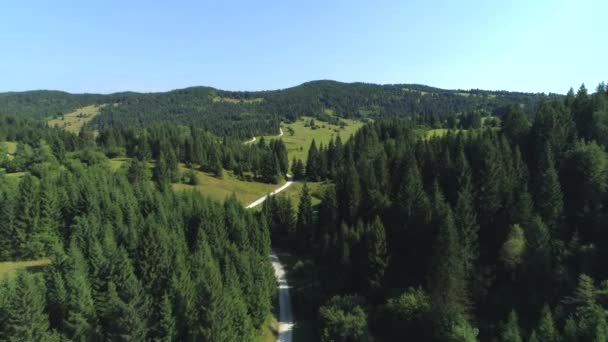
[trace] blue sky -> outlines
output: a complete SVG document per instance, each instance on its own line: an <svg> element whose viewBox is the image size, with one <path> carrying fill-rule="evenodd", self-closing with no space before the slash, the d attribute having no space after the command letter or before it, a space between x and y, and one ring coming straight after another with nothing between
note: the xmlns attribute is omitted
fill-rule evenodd
<svg viewBox="0 0 608 342"><path fill-rule="evenodd" d="M382 83L419 83L445 88L511 90L565 93L571 85L576 88L583 82L591 89L608 77L608 0L574 1L551 0L475 1L430 0L426 1L329 1L154 1L33 1L3 1L0 5L0 91L39 89L58 89L72 92L161 91L195 85L207 85L230 90L255 90L284 88L314 79L328 79Z"/></svg>

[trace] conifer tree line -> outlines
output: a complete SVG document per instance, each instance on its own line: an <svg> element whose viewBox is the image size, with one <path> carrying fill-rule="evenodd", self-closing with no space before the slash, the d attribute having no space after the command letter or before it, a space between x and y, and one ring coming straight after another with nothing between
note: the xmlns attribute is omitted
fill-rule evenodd
<svg viewBox="0 0 608 342"><path fill-rule="evenodd" d="M0 341L253 341L269 312L277 288L268 256L270 252L270 237L266 218L242 207L234 196L222 203L211 201L197 192L175 193L167 189L159 191L149 177L138 177L132 165L124 171L112 172L107 158L91 137L74 135L18 119L0 117L0 134L32 150L19 168L26 173L20 178L0 170L0 261L48 259L50 263L35 272L20 271L0 281ZM10 163L22 158L18 152ZM142 163L135 158L130 164Z"/></svg>
<svg viewBox="0 0 608 342"><path fill-rule="evenodd" d="M188 167L211 173L218 177L222 177L223 170L231 170L241 179L254 180L269 183L276 183L287 174L288 168L287 150L282 140L273 139L268 142L262 137L257 143L245 144L238 138L225 137L221 139L203 129L166 124L158 124L143 129L119 127L113 127L100 131L97 141L99 145L109 157L125 156L136 158L141 161L154 161L165 164L161 167L170 169L168 180L177 181L177 163L184 163Z"/></svg>
<svg viewBox="0 0 608 342"><path fill-rule="evenodd" d="M190 169L203 171L222 178L224 170L229 170L242 180L276 183L288 173L288 165L287 150L282 140L274 139L267 142L263 137L255 144L244 144L241 139L226 137L222 139L202 129L165 124L152 126L145 129L119 128L110 128L99 132L97 136L86 126L78 136L54 129L41 130L45 125L29 120L24 121L34 125L34 129L45 133L31 133L31 128L18 126L24 124L11 117L6 117L5 132L0 131L0 140L20 141L14 160L0 159L0 167L4 167L9 172L19 172L27 170L29 165L55 152L61 157L68 151L74 152L84 159L97 159L107 157L128 157L141 161L141 168L146 169L146 162L155 164L153 175L159 185L178 181L182 178L178 171L178 164L183 163Z"/></svg>
<svg viewBox="0 0 608 342"><path fill-rule="evenodd" d="M309 288L295 290L294 303L300 314L319 318L321 341L365 341L373 336L379 340L456 341L606 341L608 337L607 313L608 273L604 261L608 253L608 154L608 88L602 83L591 95L583 85L575 94L572 89L564 99L542 103L531 121L517 105L506 108L499 128L451 132L441 138L421 139L408 120L380 120L365 126L346 143L333 141L320 149L313 141L302 177L310 181L329 180L318 207L311 206L309 188L304 187L298 209L294 208L288 198L275 198L267 202L264 209L274 241L311 259L314 265L298 265L311 272Z"/></svg>
<svg viewBox="0 0 608 342"><path fill-rule="evenodd" d="M100 112L90 124L100 130L111 127L147 127L153 124L164 124L193 126L207 130L221 137L230 136L246 139L252 136L277 134L280 121L292 122L303 116L309 116L338 125L341 118L374 119L397 117L412 117L416 122L434 127L451 126L455 114L463 114L465 126L471 125L481 115L502 115L506 106L510 104L522 104L525 115L533 115L541 101L562 97L555 94L538 94L500 91L468 90L448 90L413 84L401 84L383 85L364 83L344 83L327 80L307 82L297 86L280 90L247 92L237 91L225 91L208 87L194 87L158 93L145 93L125 92L105 95L97 94L72 94L55 91L35 91L0 93L0 113L45 120L51 117L59 117L88 105L106 105L99 108Z"/></svg>

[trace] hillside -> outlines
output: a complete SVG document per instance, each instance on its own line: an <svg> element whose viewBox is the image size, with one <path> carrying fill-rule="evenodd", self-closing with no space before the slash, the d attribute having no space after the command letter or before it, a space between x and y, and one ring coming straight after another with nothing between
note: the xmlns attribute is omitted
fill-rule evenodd
<svg viewBox="0 0 608 342"><path fill-rule="evenodd" d="M168 122L195 126L205 128L219 135L230 135L242 137L275 133L281 121L290 122L302 116L310 116L336 123L340 118L371 119L390 117L415 117L418 121L435 125L452 115L476 111L483 114L501 115L505 107L510 104L519 104L527 115L532 116L541 101L561 97L554 94L540 94L500 91L470 90L449 90L414 84L381 85L364 83L344 83L333 81L324 80L308 82L291 88L277 90L244 92L221 90L209 87L194 87L158 93L143 93L127 92L104 95L98 94L72 94L54 91L39 91L0 93L0 113L46 119L72 112L79 108L94 104L121 104L117 106L106 106L91 123L99 128L103 128L119 124L129 126L146 126L151 123Z"/></svg>

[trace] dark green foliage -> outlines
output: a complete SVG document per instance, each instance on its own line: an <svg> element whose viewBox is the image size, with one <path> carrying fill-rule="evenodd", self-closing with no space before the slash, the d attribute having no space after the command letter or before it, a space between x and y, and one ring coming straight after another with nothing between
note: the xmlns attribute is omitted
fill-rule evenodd
<svg viewBox="0 0 608 342"><path fill-rule="evenodd" d="M409 288L397 297L388 299L387 303L381 307L378 322L378 330L383 331L382 335L388 336L398 340L404 340L408 338L419 340L433 339L432 328L429 323L431 320L431 304L428 295L420 288Z"/></svg>
<svg viewBox="0 0 608 342"><path fill-rule="evenodd" d="M314 242L315 238L315 229L314 214L311 201L311 198L307 184L305 183L301 192L297 215L296 226L296 239L302 250L305 250L306 247Z"/></svg>
<svg viewBox="0 0 608 342"><path fill-rule="evenodd" d="M321 341L339 341L343 342L356 341L369 341L368 331L367 314L365 311L365 304L362 298L355 296L338 296L332 298L324 305L319 310L321 329Z"/></svg>
<svg viewBox="0 0 608 342"><path fill-rule="evenodd" d="M311 81L289 89L257 92L234 92L205 87L195 87L160 93L150 93L146 94L129 92L106 95L86 94L72 94L50 91L38 91L0 94L0 114L10 114L43 119L67 113L85 105L107 103L93 122L100 128L112 126L146 126L154 122L188 125L193 125L207 129L221 136L230 135L246 138L264 133L276 135L280 120L292 121L303 115L312 115L319 119L340 124L338 117L370 117L377 119L385 117L410 116L430 124L436 124L458 113L471 113L475 115L473 122L480 125L481 113L499 115L503 113L506 106L512 104L522 104L526 114L531 115L542 100L559 97L552 95L519 93L515 92L472 90L447 90L412 84L380 85L361 83L342 83L334 81ZM325 110L330 108L336 116L327 115ZM468 123L468 115L463 118Z"/></svg>
<svg viewBox="0 0 608 342"><path fill-rule="evenodd" d="M438 188L436 188L433 197L434 212L432 225L438 228L437 239L433 248L434 257L429 280L430 296L434 318L439 328L438 334L446 333L453 323L468 317L469 295L466 283L465 263L458 245L459 240L458 233L454 224L451 210L445 201Z"/></svg>
<svg viewBox="0 0 608 342"><path fill-rule="evenodd" d="M45 341L51 338L48 319L45 313L45 300L43 295L42 284L39 277L22 272L20 272L15 280L13 292L7 304L7 315L5 324L0 329L0 335L3 340L12 341Z"/></svg>
<svg viewBox="0 0 608 342"><path fill-rule="evenodd" d="M372 224L367 228L363 238L363 242L365 251L364 267L361 271L366 275L365 278L368 282L365 287L372 293L382 289L385 272L388 266L389 261L385 229L379 217L376 217Z"/></svg>
<svg viewBox="0 0 608 342"><path fill-rule="evenodd" d="M196 193L173 193L167 185L177 176L178 149L169 148L168 140L150 138L148 148L156 162L156 179L165 191L157 191L150 179L148 167L145 161L131 161L127 167L112 173L107 159L89 136L80 149L76 144L77 153L67 152L63 159L45 158L22 163L25 173L21 180L8 180L0 175L0 239L2 260L49 257L52 265L40 269L44 274L18 273L16 280L0 280L0 340L143 341L149 340L168 341L184 340L251 341L270 311L274 279L269 259L270 245L268 226L264 219L245 209L232 197L222 205L211 201ZM39 127L32 131L39 139L52 136L53 129ZM35 147L42 155L47 144L40 142ZM120 134L106 140L120 145ZM25 147L27 140L19 140Z"/></svg>
<svg viewBox="0 0 608 342"><path fill-rule="evenodd" d="M540 319L536 330L539 341L556 342L561 340L560 336L555 326L550 308L546 304L542 310Z"/></svg>
<svg viewBox="0 0 608 342"><path fill-rule="evenodd" d="M504 323L500 337L500 342L522 342L517 314L515 311L511 311L507 319L506 323Z"/></svg>

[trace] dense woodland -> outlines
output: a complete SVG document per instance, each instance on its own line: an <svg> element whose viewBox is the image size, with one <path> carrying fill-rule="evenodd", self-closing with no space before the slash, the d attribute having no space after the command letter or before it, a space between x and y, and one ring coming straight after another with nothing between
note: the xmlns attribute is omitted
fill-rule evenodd
<svg viewBox="0 0 608 342"><path fill-rule="evenodd" d="M607 341L608 275L602 262L608 254L607 214L608 188L608 89L601 84L591 96L584 87L563 97L500 92L469 91L468 95L421 86L385 86L313 82L294 88L272 92L236 93L200 87L160 94L73 95L62 93L13 93L0 95L0 141L18 142L14 157L0 152L0 259L0 261L48 258L50 263L36 272L21 272L0 282L0 340L157 341L193 340L214 341L252 341L269 313L276 286L268 256L271 243L301 258L289 276L306 278L306 286L297 286L291 291L298 318L315 318L321 341L487 341ZM174 193L169 184L193 178L178 171L178 163L220 176L229 169L243 179L275 183L289 171L300 181L324 182L321 203L313 207L310 190L305 185L297 209L287 197L270 198L259 212L245 210L234 197L218 204L195 192ZM285 146L279 139L243 145L243 138L257 132L275 132L279 121L305 114L336 121L336 116L374 119L347 142L337 139L324 146L312 143L306 161L292 160L290 171ZM120 103L105 107L92 126L87 126L77 135L46 126L40 119L90 103ZM432 139L419 135L421 126L460 128ZM113 172L108 157L126 157L126 166ZM485 114L499 115L499 121L481 123Z"/></svg>
<svg viewBox="0 0 608 342"><path fill-rule="evenodd" d="M1 160L5 166L14 165L26 173L20 178L0 172L0 261L48 258L51 264L34 273L20 272L15 276L0 282L0 340L5 341L145 341L203 340L208 341L252 341L269 313L276 286L269 258L270 238L265 220L244 209L233 196L222 203L211 202L197 192L175 193L152 182L150 171L137 159L132 160L126 171L112 172L108 160L103 153L104 146L96 147L96 142L86 135L77 136L27 120L0 117L0 138L19 142L20 149L13 160Z"/></svg>
<svg viewBox="0 0 608 342"><path fill-rule="evenodd" d="M441 138L421 139L414 132L411 121L395 120L379 121L364 127L346 144L336 141L321 149L312 144L304 176L310 181L329 180L319 207L313 207L308 189L304 188L297 210L287 198L275 198L265 203L264 211L269 219L274 242L310 259L297 265L294 276L307 278L305 286L295 287L293 297L300 317L318 317L321 341L368 341L373 337L388 341L414 340L419 341L608 341L608 274L604 262L608 254L607 214L608 194L608 89L601 84L591 96L583 86L576 95L571 91L564 100L543 103L531 122L517 105L506 108L500 128L452 132Z"/></svg>
<svg viewBox="0 0 608 342"><path fill-rule="evenodd" d="M525 114L531 116L536 112L541 101L561 97L557 95L534 94L513 92L472 90L466 91L442 89L419 85L381 85L361 83L343 83L332 81L313 81L288 89L269 91L243 92L223 91L208 87L195 87L161 93L151 93L145 94L128 92L105 95L84 94L80 95L45 91L0 94L0 113L38 118L48 118L72 111L87 104L115 104L101 109L102 115L95 118L92 124L101 129L113 126L122 127L146 127L152 124L163 123L178 124L203 128L219 136L235 136L249 139L252 135L277 134L280 120L292 121L303 115L314 117L337 124L340 118L376 119L394 117L413 117L419 122L438 127L448 118L458 114L502 115L506 106L512 104L521 105Z"/></svg>

